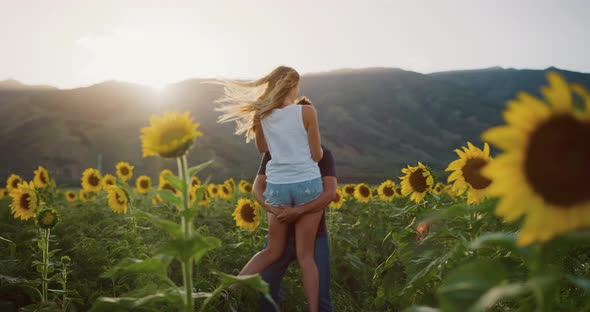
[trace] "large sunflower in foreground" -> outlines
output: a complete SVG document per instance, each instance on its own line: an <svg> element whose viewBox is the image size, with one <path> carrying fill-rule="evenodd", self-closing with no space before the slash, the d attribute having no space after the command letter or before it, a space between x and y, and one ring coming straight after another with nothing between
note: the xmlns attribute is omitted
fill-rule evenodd
<svg viewBox="0 0 590 312"><path fill-rule="evenodd" d="M252 231L256 229L259 225L260 221L260 207L248 199L242 198L238 202L234 211L232 215L238 227Z"/></svg>
<svg viewBox="0 0 590 312"><path fill-rule="evenodd" d="M136 179L136 191L139 193L145 193L149 192L152 188L151 178L149 176L143 175Z"/></svg>
<svg viewBox="0 0 590 312"><path fill-rule="evenodd" d="M102 178L102 187L105 192L108 186L116 185L116 177L111 174L105 174Z"/></svg>
<svg viewBox="0 0 590 312"><path fill-rule="evenodd" d="M378 189L378 195L380 196L381 200L390 202L394 199L395 195L395 190L396 186L394 181L388 180L387 180L382 183L381 184Z"/></svg>
<svg viewBox="0 0 590 312"><path fill-rule="evenodd" d="M83 172L82 179L81 178L82 183L81 183L84 190L91 192L97 192L101 190L102 188L101 179L101 175L98 170L92 168L88 168Z"/></svg>
<svg viewBox="0 0 590 312"><path fill-rule="evenodd" d="M346 184L343 188L343 192L345 197L354 197L355 189L356 189L356 185L354 184Z"/></svg>
<svg viewBox="0 0 590 312"><path fill-rule="evenodd" d="M158 155L165 158L173 158L183 156L193 144L195 138L203 134L195 129L199 128L199 123L194 123L188 112L183 114L176 112L166 112L162 118L153 114L150 120L150 127L141 128L142 135L140 136L142 144L143 157Z"/></svg>
<svg viewBox="0 0 590 312"><path fill-rule="evenodd" d="M329 207L333 209L340 209L345 201L344 194L343 190L339 189L336 190L335 198L330 202Z"/></svg>
<svg viewBox="0 0 590 312"><path fill-rule="evenodd" d="M365 183L361 183L356 185L354 194L354 198L359 201L364 203L368 203L372 196L372 191L370 187Z"/></svg>
<svg viewBox="0 0 590 312"><path fill-rule="evenodd" d="M43 167L38 165L38 169L34 171L34 178L33 180L35 187L39 189L48 187L51 183L52 182L51 177L48 171Z"/></svg>
<svg viewBox="0 0 590 312"><path fill-rule="evenodd" d="M22 220L26 220L32 217L34 217L37 211L43 204L40 199L36 190L33 182L30 183L26 182L21 182L16 189L14 189L9 193L12 198L12 202L10 205L11 211L14 217Z"/></svg>
<svg viewBox="0 0 590 312"><path fill-rule="evenodd" d="M118 162L116 166L116 173L119 178L123 181L125 182L131 179L133 175L133 171L134 167L127 162Z"/></svg>
<svg viewBox="0 0 590 312"><path fill-rule="evenodd" d="M517 100L511 100L503 114L506 124L483 132L482 138L504 151L483 170L483 174L492 180L489 190L490 194L501 198L495 213L510 222L526 215L519 234L519 245L527 245L535 241L546 241L560 234L582 228L590 227L590 192L588 186L588 179L590 172L590 92L578 85L569 85L558 73L548 73L549 86L542 88L543 100L523 92L518 94ZM576 99L583 101L584 106L580 109L573 104Z"/></svg>
<svg viewBox="0 0 590 312"><path fill-rule="evenodd" d="M67 191L65 194L65 197L68 202L73 202L77 200L77 196L75 192L71 191Z"/></svg>
<svg viewBox="0 0 590 312"><path fill-rule="evenodd" d="M129 206L129 198L127 194L123 189L118 186L109 186L107 189L108 194L107 195L108 200L108 204L113 211L113 212L121 214L126 214L128 210Z"/></svg>
<svg viewBox="0 0 590 312"><path fill-rule="evenodd" d="M8 192L10 192L15 189L17 189L19 184L23 181L21 177L15 174L11 174L7 180L6 185Z"/></svg>
<svg viewBox="0 0 590 312"><path fill-rule="evenodd" d="M463 150L456 149L455 151L460 158L449 164L445 171L453 171L448 178L448 183L453 183L452 189L458 196L467 191L467 204L477 204L483 201L487 196L487 190L493 181L482 175L481 170L492 161L490 154L490 149L488 144L484 142L484 147L483 151L477 147L474 146L471 142L467 142L468 147L463 147Z"/></svg>
<svg viewBox="0 0 590 312"><path fill-rule="evenodd" d="M246 194L250 194L252 191L252 185L250 182L243 180L241 180L238 185L239 190L243 193Z"/></svg>
<svg viewBox="0 0 590 312"><path fill-rule="evenodd" d="M407 196L411 194L410 200L412 200L417 203L421 202L427 194L431 191L434 186L435 181L433 176L429 169L420 162L419 162L417 167L407 166L409 167L401 170L405 175L404 177L400 177L401 181L402 191L403 196Z"/></svg>

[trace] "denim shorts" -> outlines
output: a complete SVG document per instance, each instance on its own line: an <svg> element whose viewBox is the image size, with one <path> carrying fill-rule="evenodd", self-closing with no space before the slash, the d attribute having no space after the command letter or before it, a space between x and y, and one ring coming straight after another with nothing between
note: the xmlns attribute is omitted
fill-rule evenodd
<svg viewBox="0 0 590 312"><path fill-rule="evenodd" d="M302 205L319 197L323 191L323 183L321 178L314 179L301 182L284 184L276 184L268 183L265 191L263 195L265 196L267 203L268 203L274 206L284 205L297 206Z"/></svg>

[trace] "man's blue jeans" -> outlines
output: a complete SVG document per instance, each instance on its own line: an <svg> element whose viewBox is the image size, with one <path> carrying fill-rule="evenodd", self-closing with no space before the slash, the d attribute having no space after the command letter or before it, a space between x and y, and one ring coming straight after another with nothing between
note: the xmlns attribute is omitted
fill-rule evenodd
<svg viewBox="0 0 590 312"><path fill-rule="evenodd" d="M315 243L315 260L319 275L319 289L320 291L319 304L320 302L319 311L326 312L333 312L330 296L330 285L331 281L330 268L329 239L327 235L317 236ZM289 264L297 259L296 252L295 237L294 233L290 233L286 247L280 259L274 263L261 273L262 278L269 284L270 290L270 294L277 304L280 299L280 292L281 282ZM263 297L260 298L260 311L267 312L275 312L274 307ZM302 287L302 283L298 286Z"/></svg>

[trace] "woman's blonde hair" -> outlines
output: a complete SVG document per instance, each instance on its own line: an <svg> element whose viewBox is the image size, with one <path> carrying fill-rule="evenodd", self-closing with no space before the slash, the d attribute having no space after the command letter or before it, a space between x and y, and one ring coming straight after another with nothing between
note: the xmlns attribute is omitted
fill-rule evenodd
<svg viewBox="0 0 590 312"><path fill-rule="evenodd" d="M297 71L292 68L284 66L276 67L270 74L251 82L223 81L218 82L224 86L224 96L217 100L216 103L224 104L218 110L224 113L219 118L218 122L223 122L236 121L237 125L235 133L239 135L245 134L247 143L254 137L255 128L260 125L260 121L270 114L274 109L280 107L293 88L297 86L300 80L300 76Z"/></svg>

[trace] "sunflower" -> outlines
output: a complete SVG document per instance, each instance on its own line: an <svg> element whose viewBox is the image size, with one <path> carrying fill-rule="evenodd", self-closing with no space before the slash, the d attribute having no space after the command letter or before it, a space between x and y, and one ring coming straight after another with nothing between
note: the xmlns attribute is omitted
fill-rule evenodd
<svg viewBox="0 0 590 312"><path fill-rule="evenodd" d="M196 176L192 176L191 179L191 187L197 187L201 185L201 183L200 179Z"/></svg>
<svg viewBox="0 0 590 312"><path fill-rule="evenodd" d="M116 185L116 177L111 174L105 174L102 178L102 187L106 192L106 188L109 186Z"/></svg>
<svg viewBox="0 0 590 312"><path fill-rule="evenodd" d="M9 195L8 190L5 188L0 188L0 199L1 199Z"/></svg>
<svg viewBox="0 0 590 312"><path fill-rule="evenodd" d="M343 204L346 199L344 198L344 194L343 190L339 189L337 189L336 192L334 199L330 202L329 207L333 209L337 209L341 208Z"/></svg>
<svg viewBox="0 0 590 312"><path fill-rule="evenodd" d="M176 195L180 195L180 191L178 190L167 181L168 180L162 179L159 184L158 187L158 191L167 190L169 190Z"/></svg>
<svg viewBox="0 0 590 312"><path fill-rule="evenodd" d="M162 118L153 114L150 120L150 127L141 128L142 135L141 136L143 157L158 155L165 158L173 158L183 156L193 144L195 138L203 134L195 129L199 128L199 123L194 123L188 112L183 114L175 112L166 112Z"/></svg>
<svg viewBox="0 0 590 312"><path fill-rule="evenodd" d="M389 201L389 202L393 200L395 196L395 190L396 186L394 181L388 180L387 180L382 183L381 184L378 189L378 194L383 201Z"/></svg>
<svg viewBox="0 0 590 312"><path fill-rule="evenodd" d="M395 187L395 192L396 196L401 198L406 196L403 195L401 184L400 186Z"/></svg>
<svg viewBox="0 0 590 312"><path fill-rule="evenodd" d="M22 220L26 220L34 216L35 216L36 211L44 204L40 199L36 190L33 182L21 182L16 189L14 189L9 193L12 198L12 202L10 205L11 211L15 218L19 218Z"/></svg>
<svg viewBox="0 0 590 312"><path fill-rule="evenodd" d="M222 184L218 185L217 190L218 188L219 197L223 198L224 199L231 199L232 195L232 193L230 189L230 186L224 183L225 184Z"/></svg>
<svg viewBox="0 0 590 312"><path fill-rule="evenodd" d="M238 227L252 231L256 229L259 225L260 221L260 207L248 199L243 198L238 201L235 210L232 215Z"/></svg>
<svg viewBox="0 0 590 312"><path fill-rule="evenodd" d="M35 223L39 228L44 229L50 229L54 227L59 221L59 215L55 209L49 208L44 208L36 214Z"/></svg>
<svg viewBox="0 0 590 312"><path fill-rule="evenodd" d="M152 189L151 179L149 176L143 175L136 179L136 191L139 193L146 193Z"/></svg>
<svg viewBox="0 0 590 312"><path fill-rule="evenodd" d="M359 201L364 203L368 203L372 195L372 191L370 187L365 183L361 183L357 185L356 185L354 194L354 198L355 198Z"/></svg>
<svg viewBox="0 0 590 312"><path fill-rule="evenodd" d="M208 192L211 198L214 198L219 196L219 190L217 185L213 184L209 184L208 187Z"/></svg>
<svg viewBox="0 0 590 312"><path fill-rule="evenodd" d="M354 197L355 190L356 186L355 184L346 184L343 188L345 198L346 197Z"/></svg>
<svg viewBox="0 0 590 312"><path fill-rule="evenodd" d="M442 193L445 189L445 185L439 182L435 185L435 186L432 191L432 193L438 196L442 194Z"/></svg>
<svg viewBox="0 0 590 312"><path fill-rule="evenodd" d="M68 202L72 202L76 201L77 197L76 193L72 191L67 191L65 194L66 199Z"/></svg>
<svg viewBox="0 0 590 312"><path fill-rule="evenodd" d="M96 192L100 191L102 187L101 180L101 176L98 170L92 168L88 168L83 172L82 179L82 186L84 190L91 192Z"/></svg>
<svg viewBox="0 0 590 312"><path fill-rule="evenodd" d="M18 185L23 181L21 177L15 174L11 174L7 180L6 185L6 187L9 193L13 190L18 188Z"/></svg>
<svg viewBox="0 0 590 312"><path fill-rule="evenodd" d="M449 164L445 171L453 171L448 178L448 182L453 184L453 190L458 196L467 191L467 204L477 204L483 201L487 196L487 191L492 181L481 174L481 170L491 162L489 145L485 142L483 151L475 146L471 143L467 142L468 147L463 147L463 150L456 149L455 151L460 158Z"/></svg>
<svg viewBox="0 0 590 312"><path fill-rule="evenodd" d="M434 185L434 178L432 174L429 169L420 162L419 162L417 167L408 166L408 168L402 169L402 173L407 174L403 177L400 177L401 181L402 191L403 196L407 196L411 194L410 200L412 200L418 203L423 200L426 195L431 191Z"/></svg>
<svg viewBox="0 0 590 312"><path fill-rule="evenodd" d="M85 202L91 200L92 198L92 193L87 191L83 189L81 189L79 193L79 197L81 201Z"/></svg>
<svg viewBox="0 0 590 312"><path fill-rule="evenodd" d="M206 187L204 186L199 186L191 188L189 195L190 193L190 201L191 199L190 205L192 206L194 203L195 198L199 198L198 199L197 205L202 206L207 206L209 202L209 195Z"/></svg>
<svg viewBox="0 0 590 312"><path fill-rule="evenodd" d="M236 186L235 182L233 178L230 178L223 183L228 186L231 193L234 193L236 190Z"/></svg>
<svg viewBox="0 0 590 312"><path fill-rule="evenodd" d="M590 175L590 107L590 96L588 91L578 85L569 85L558 73L548 73L549 86L542 88L543 100L523 92L518 94L517 100L511 100L503 114L506 124L483 132L482 138L504 151L481 172L492 181L489 190L489 195L501 197L496 209L496 213L510 223L523 216L527 216L519 234L519 244L523 246L536 241L547 241L558 235L590 226L590 196L587 180ZM585 108L577 109L574 105L572 91L584 101Z"/></svg>
<svg viewBox="0 0 590 312"><path fill-rule="evenodd" d="M252 191L252 184L247 181L243 180L241 180L238 185L240 191L245 194L250 194Z"/></svg>
<svg viewBox="0 0 590 312"><path fill-rule="evenodd" d="M109 205L113 211L113 212L121 214L126 214L128 210L129 206L129 198L127 194L123 189L118 186L109 186L107 189L108 194L107 196Z"/></svg>
<svg viewBox="0 0 590 312"><path fill-rule="evenodd" d="M33 181L36 188L41 189L41 188L45 188L50 185L52 181L48 171L43 167L38 165L38 169L34 171L34 177Z"/></svg>
<svg viewBox="0 0 590 312"><path fill-rule="evenodd" d="M133 175L133 172L134 166L131 166L129 163L125 162L119 162L116 166L116 173L119 178L123 181L125 182L131 179Z"/></svg>

